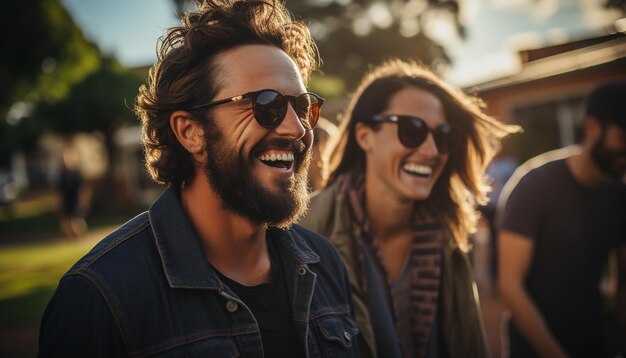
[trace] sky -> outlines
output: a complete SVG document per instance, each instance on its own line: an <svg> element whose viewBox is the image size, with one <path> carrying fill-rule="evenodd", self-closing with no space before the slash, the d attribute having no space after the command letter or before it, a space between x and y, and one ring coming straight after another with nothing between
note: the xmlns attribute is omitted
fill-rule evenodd
<svg viewBox="0 0 626 358"><path fill-rule="evenodd" d="M178 24L175 14L172 0L109 0L105 1L87 0L61 0L87 37L98 45L106 53L115 55L123 65L130 67L144 66L152 64L156 58L156 43L158 38L163 35L168 28Z"/></svg>
<svg viewBox="0 0 626 358"><path fill-rule="evenodd" d="M461 0L461 18L467 28L467 36L463 39L459 38L448 23L436 19L423 28L426 33L435 37L446 49L453 62L453 66L444 73L447 80L461 86L472 85L514 72L519 66L516 50L543 46L604 34L606 28L621 16L616 12L604 10L599 5L606 0ZM169 27L178 25L172 0L112 0L104 1L82 0L62 0L87 37L97 43L104 52L115 55L125 66L134 67L152 64L156 57L156 41Z"/></svg>

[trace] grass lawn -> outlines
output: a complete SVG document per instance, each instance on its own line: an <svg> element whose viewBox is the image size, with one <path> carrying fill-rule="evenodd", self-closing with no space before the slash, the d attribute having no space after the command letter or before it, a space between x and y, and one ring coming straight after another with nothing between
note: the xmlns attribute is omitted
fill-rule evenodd
<svg viewBox="0 0 626 358"><path fill-rule="evenodd" d="M39 324L45 308L53 293L62 275L81 257L85 254L101 239L113 230L115 226L93 230L90 234L78 241L59 241L35 243L25 245L4 247L0 247L0 356L7 357L31 357L36 356Z"/></svg>
<svg viewBox="0 0 626 358"><path fill-rule="evenodd" d="M26 324L38 324L47 303L55 289L61 276L81 257L100 240L133 215L119 210L117 214L94 214L86 218L90 231L85 237L75 241L63 240L59 228L58 219L54 212L55 196L53 192L43 191L29 195L25 195L9 209L0 210L0 330ZM135 208L137 213L142 210Z"/></svg>
<svg viewBox="0 0 626 358"><path fill-rule="evenodd" d="M0 249L0 328L7 328L11 326L38 323L47 303L56 287L62 275L97 242L96 234L105 235L98 230L82 240L74 242L64 242L41 243L10 247Z"/></svg>
<svg viewBox="0 0 626 358"><path fill-rule="evenodd" d="M0 357L31 357L37 354L38 327L45 308L53 293L61 277L77 260L84 255L99 241L121 224L145 209L131 207L111 213L94 213L86 218L91 233L76 241L64 240L60 231L57 216L54 212L55 196L50 190L23 195L11 208L0 207Z"/></svg>

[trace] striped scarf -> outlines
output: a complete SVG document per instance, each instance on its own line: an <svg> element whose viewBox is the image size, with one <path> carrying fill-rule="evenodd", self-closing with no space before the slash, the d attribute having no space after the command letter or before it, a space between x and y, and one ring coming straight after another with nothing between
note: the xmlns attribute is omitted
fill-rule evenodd
<svg viewBox="0 0 626 358"><path fill-rule="evenodd" d="M409 298L412 346L413 353L417 357L425 357L433 323L436 317L442 272L443 231L440 224L432 218L418 217L417 215L412 225L413 233L413 238L409 255L408 269L410 273L410 281ZM364 250L369 250L382 276L386 278L385 282L386 294L396 321L399 314L407 314L403 312L397 312L395 305L394 294L387 271L384 266L377 242L373 235L366 212L365 200L364 179L362 175L351 174L338 178L340 189L344 193L351 215L352 236L355 241L357 268L362 289L367 291L367 285L364 267Z"/></svg>

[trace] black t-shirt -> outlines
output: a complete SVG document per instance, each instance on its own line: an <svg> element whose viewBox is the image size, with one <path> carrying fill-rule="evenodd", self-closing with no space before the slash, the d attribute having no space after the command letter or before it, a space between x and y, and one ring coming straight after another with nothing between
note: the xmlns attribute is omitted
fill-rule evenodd
<svg viewBox="0 0 626 358"><path fill-rule="evenodd" d="M602 356L607 353L603 323L603 302L599 287L600 280L610 249L618 245L624 245L626 238L626 188L622 183L608 182L598 187L586 187L577 182L571 173L564 159L558 159L534 168L521 168L507 185L513 188L506 200L500 223L502 228L531 238L534 243L533 255L525 280L525 287L545 319L549 328L564 349L572 356ZM529 346L514 326L510 325L510 340L511 357L533 356Z"/></svg>
<svg viewBox="0 0 626 358"><path fill-rule="evenodd" d="M259 325L265 357L280 358L304 357L305 354L295 329L290 296L287 289L281 257L278 253L269 231L267 240L272 269L269 283L253 286L244 286L232 280L215 270L224 283L233 290L252 312Z"/></svg>

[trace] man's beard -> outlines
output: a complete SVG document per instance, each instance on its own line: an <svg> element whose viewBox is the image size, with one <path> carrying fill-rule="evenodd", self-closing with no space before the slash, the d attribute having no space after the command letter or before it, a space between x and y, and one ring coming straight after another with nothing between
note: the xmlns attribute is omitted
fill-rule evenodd
<svg viewBox="0 0 626 358"><path fill-rule="evenodd" d="M616 162L622 157L626 156L626 151L615 151L605 148L605 133L603 132L601 136L594 144L591 151L591 157L596 166L604 173L611 177L612 179L621 180L625 173L617 167Z"/></svg>
<svg viewBox="0 0 626 358"><path fill-rule="evenodd" d="M309 201L309 194L307 178L309 164L311 160L311 148L306 146L302 141L291 141L283 139L276 139L260 142L253 150L248 157L226 145L223 136L213 127L210 132L216 131L211 135L206 137L205 148L208 155L204 171L211 185L222 201L225 207L257 223L263 223L272 227L287 228L297 221L306 213ZM277 179L274 188L267 188L260 182L251 169L258 153L269 147L292 150L294 155L294 174L286 179Z"/></svg>

